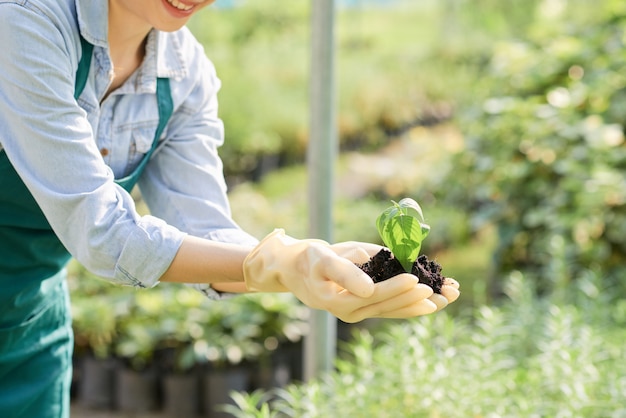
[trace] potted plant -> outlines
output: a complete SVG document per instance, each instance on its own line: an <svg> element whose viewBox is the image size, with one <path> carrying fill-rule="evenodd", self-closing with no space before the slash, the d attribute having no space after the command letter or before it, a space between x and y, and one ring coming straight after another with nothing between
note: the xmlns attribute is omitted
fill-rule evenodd
<svg viewBox="0 0 626 418"><path fill-rule="evenodd" d="M75 342L74 349L74 370L73 377L78 401L86 407L93 409L112 409L114 405L114 378L117 362L113 355L114 345L118 330L118 318L127 312L129 299L127 294L104 280L91 276L83 267L74 262L69 267L68 284L71 295L73 329Z"/></svg>
<svg viewBox="0 0 626 418"><path fill-rule="evenodd" d="M120 359L122 366L117 369L115 395L117 408L122 411L136 413L156 410L159 404L157 395L158 383L158 372L153 361L155 352L163 332L160 321L160 317L164 298L162 293L154 288L148 291L138 290L129 293L132 297L131 304L128 314L118 320L118 331L114 348L116 356Z"/></svg>
<svg viewBox="0 0 626 418"><path fill-rule="evenodd" d="M257 339L261 342L263 350L259 354L256 360L258 366L253 376L252 384L254 388L262 388L266 389L286 386L294 377L301 378L300 366L302 359L302 352L301 341L308 331L309 325L307 321L310 311L292 295L287 293L271 294L248 294L240 299L242 306L242 315L249 318L253 318L260 330Z"/></svg>
<svg viewBox="0 0 626 418"><path fill-rule="evenodd" d="M161 375L162 403L162 411L165 416L178 417L182 416L189 417L197 416L200 412L200 379L197 370L193 342L180 342L174 347L170 346L160 350L158 358L160 366L163 371Z"/></svg>
<svg viewBox="0 0 626 418"><path fill-rule="evenodd" d="M162 339L159 343L155 354L161 375L161 386L163 398L162 408L164 415L175 417L183 416L188 417L197 416L200 412L200 379L198 361L194 346L195 340L203 338L204 327L203 323L206 317L206 312L212 302L199 292L189 287L171 284L162 287L166 295L161 318Z"/></svg>
<svg viewBox="0 0 626 418"><path fill-rule="evenodd" d="M73 374L77 380L77 392L81 403L88 408L101 409L111 409L113 405L113 385L115 362L111 355L113 342L116 335L116 320L115 315L106 295L97 297L73 297L72 302L73 326L75 338L75 352L76 366Z"/></svg>
<svg viewBox="0 0 626 418"><path fill-rule="evenodd" d="M358 266L376 282L382 281L401 273L408 272L418 277L420 282L431 287L435 293L441 293L441 288L445 279L441 274L442 266L436 262L429 260L426 255L419 255L423 240L429 235L430 227L425 221L421 207L416 201L410 198L404 198L398 202L392 201L393 205L384 210L376 220L376 225L383 242L390 250L383 249L367 262Z"/></svg>
<svg viewBox="0 0 626 418"><path fill-rule="evenodd" d="M201 377L202 410L206 416L215 417L223 416L221 409L222 405L231 403L230 392L235 391L247 391L250 385L251 371L250 365L259 355L263 348L259 341L260 329L254 317L243 313L241 299L245 296L239 296L224 303L212 303L205 312L205 318L201 322L203 326L201 335L194 343L194 352L198 362L204 363L205 367Z"/></svg>

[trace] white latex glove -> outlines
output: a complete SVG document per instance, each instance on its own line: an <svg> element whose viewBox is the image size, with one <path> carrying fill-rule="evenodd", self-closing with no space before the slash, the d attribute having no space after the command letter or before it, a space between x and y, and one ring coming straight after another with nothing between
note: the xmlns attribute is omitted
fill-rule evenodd
<svg viewBox="0 0 626 418"><path fill-rule="evenodd" d="M431 288L417 282L415 276L408 274L401 274L385 282L374 284L371 278L354 264L352 259L371 250L370 244L356 244L356 248L349 249L350 244L340 245L333 250L329 244L321 240L298 240L286 235L282 229L277 229L262 240L246 258L243 265L244 278L249 291L280 292L289 291L309 307L326 310L346 322L357 322L370 317L391 318L404 318L422 315L434 312L438 306L427 298L433 293ZM343 252L349 255L350 259L340 255L336 252Z"/></svg>
<svg viewBox="0 0 626 418"><path fill-rule="evenodd" d="M348 259L356 264L364 264L373 256L377 254L383 247L379 245L368 243L352 241L348 241L331 245L331 249L341 256ZM459 283L455 280L451 278L446 278L441 290L441 294L434 293L427 298L436 305L436 311L443 309L449 304L457 300L460 295L459 288Z"/></svg>

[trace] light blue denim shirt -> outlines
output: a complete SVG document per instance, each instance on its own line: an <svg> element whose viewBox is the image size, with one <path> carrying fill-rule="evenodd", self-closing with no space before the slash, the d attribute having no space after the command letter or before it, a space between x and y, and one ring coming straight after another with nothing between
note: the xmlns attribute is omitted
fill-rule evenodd
<svg viewBox="0 0 626 418"><path fill-rule="evenodd" d="M3 46L0 56L0 145L42 209L54 231L71 254L89 270L116 283L144 287L152 287L168 267L186 234L227 242L254 245L258 241L238 227L231 217L218 149L223 142L223 126L217 114L217 94L220 84L212 64L206 57L203 48L186 28L170 33L152 31L148 39L144 63L124 84L105 98L113 70L108 48L108 0L0 0L0 37ZM158 122L158 113L155 96L157 76L170 78L174 112L139 183L139 187L152 215L139 217L130 195L114 183L114 178L123 177L133 170L152 143ZM85 88L78 100L74 99L75 74L81 53L79 32L94 48L91 71Z"/></svg>

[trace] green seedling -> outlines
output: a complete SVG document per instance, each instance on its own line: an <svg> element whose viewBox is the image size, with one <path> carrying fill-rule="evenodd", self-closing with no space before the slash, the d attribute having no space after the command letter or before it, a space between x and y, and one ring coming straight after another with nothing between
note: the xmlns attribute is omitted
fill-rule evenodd
<svg viewBox="0 0 626 418"><path fill-rule="evenodd" d="M390 250L406 271L410 273L413 265L419 254L422 243L430 231L430 226L425 223L421 207L416 201L410 198L404 198L398 203L392 201L393 205L385 210L377 219L376 223L378 231L384 243Z"/></svg>

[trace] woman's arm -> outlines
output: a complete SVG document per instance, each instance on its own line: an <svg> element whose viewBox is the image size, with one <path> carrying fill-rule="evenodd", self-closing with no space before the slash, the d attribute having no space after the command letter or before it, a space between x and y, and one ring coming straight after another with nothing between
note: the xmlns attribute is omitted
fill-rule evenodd
<svg viewBox="0 0 626 418"><path fill-rule="evenodd" d="M240 293L248 290L243 282L243 261L250 251L252 247L206 240L192 236L187 236L166 272L161 276L161 281L185 283L210 283L214 289L219 291Z"/></svg>
<svg viewBox="0 0 626 418"><path fill-rule="evenodd" d="M242 264L245 257L258 240L239 228L232 218L227 195L227 188L218 151L224 140L223 124L218 115L217 93L220 85L214 66L206 57L203 49L187 30L183 30L175 34L159 35L167 39L176 37L180 55L186 62L185 68L194 68L187 77L171 81L175 86L177 111L169 123L167 140L152 159L139 183L143 198L153 214L188 234L171 265L160 280L190 283L210 283L214 289L223 292L241 293L247 291L243 281Z"/></svg>

